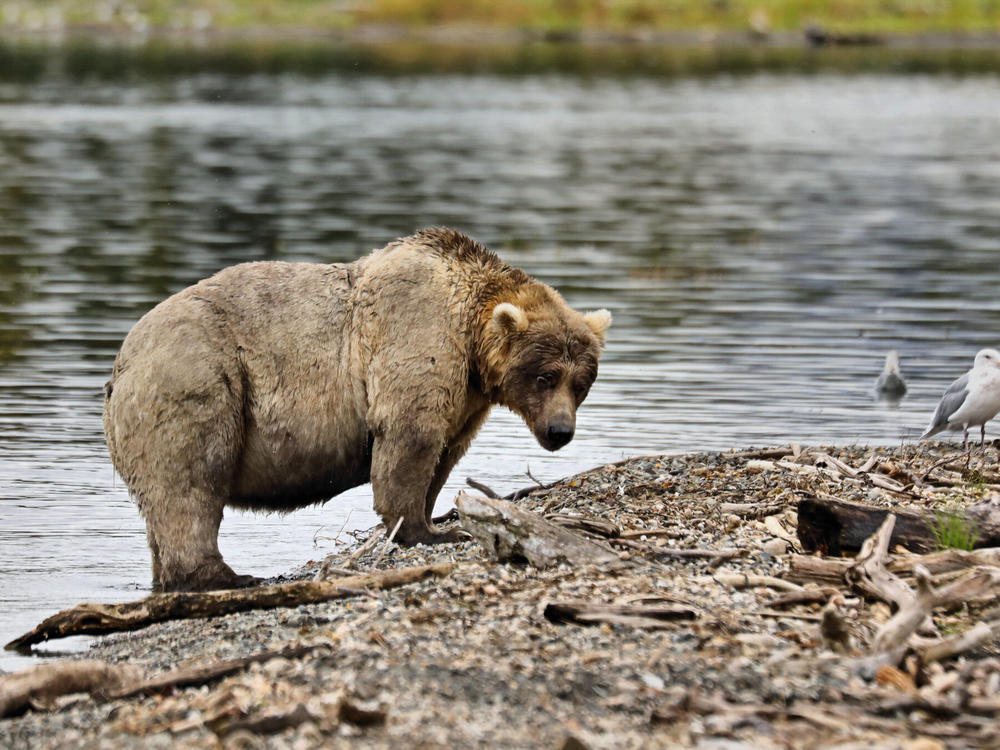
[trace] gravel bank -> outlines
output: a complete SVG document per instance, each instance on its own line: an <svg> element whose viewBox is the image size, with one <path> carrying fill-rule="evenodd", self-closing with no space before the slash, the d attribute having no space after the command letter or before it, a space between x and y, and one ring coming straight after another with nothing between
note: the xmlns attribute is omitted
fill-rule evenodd
<svg viewBox="0 0 1000 750"><path fill-rule="evenodd" d="M100 639L84 657L137 666L148 676L184 665L243 656L292 644L316 643L314 651L297 658L274 658L220 680L159 695L101 701L82 695L59 698L55 708L0 721L0 746L107 748L227 747L616 748L663 747L741 748L900 747L925 749L995 745L1000 739L992 718L977 709L997 701L1000 661L996 641L935 665L903 660L893 673L871 659L872 635L891 615L887 604L861 597L845 583L830 590L788 581L790 562L798 551L795 510L801 497L822 494L877 505L953 509L995 496L997 449L974 454L968 471L961 460L943 461L925 479L896 491L884 488L894 470L915 477L953 452L953 446L935 445L897 449L863 447L771 450L638 458L592 470L517 500L519 507L544 514L596 519L627 567L559 566L541 570L522 563L490 561L477 542L407 549L379 542L355 559L364 539L327 564L362 571L453 560L456 570L442 578L326 603L161 624ZM626 615L596 617L592 624L561 620L545 607L557 601L625 606ZM997 597L935 614L941 632L961 632L990 614ZM851 632L839 646L819 633L822 608L831 602ZM777 596L804 590L817 594L810 603L776 605ZM824 454L854 469L875 461L855 478L835 470ZM677 557L677 550L700 550L704 557ZM315 575L315 564L295 573L299 578ZM966 703L953 703L959 679Z"/></svg>

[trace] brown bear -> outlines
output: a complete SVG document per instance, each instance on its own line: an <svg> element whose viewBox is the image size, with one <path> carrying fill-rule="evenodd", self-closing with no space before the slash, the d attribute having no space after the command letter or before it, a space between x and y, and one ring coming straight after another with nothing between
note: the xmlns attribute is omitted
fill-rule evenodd
<svg viewBox="0 0 1000 750"><path fill-rule="evenodd" d="M521 415L543 448L555 451L573 438L576 412L596 377L610 315L605 309L584 315L570 309L555 290L507 264L471 238L450 229L428 229L347 264L256 262L229 267L167 299L143 316L126 337L105 390L104 429L111 458L145 519L155 590L203 590L248 585L257 579L236 575L218 553L217 535L225 506L284 512L324 501L349 488L371 481L375 509L390 529L402 518L395 540L407 545L455 541L462 533L438 531L429 520L437 494L495 403Z"/></svg>

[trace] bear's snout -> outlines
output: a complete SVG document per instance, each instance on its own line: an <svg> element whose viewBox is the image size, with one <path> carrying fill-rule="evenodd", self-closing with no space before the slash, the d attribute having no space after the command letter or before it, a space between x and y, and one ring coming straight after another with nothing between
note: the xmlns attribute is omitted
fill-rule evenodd
<svg viewBox="0 0 1000 750"><path fill-rule="evenodd" d="M574 435L575 427L574 421L572 417L567 415L557 417L550 421L545 431L544 440L540 441L543 447L551 451L557 450L570 442Z"/></svg>

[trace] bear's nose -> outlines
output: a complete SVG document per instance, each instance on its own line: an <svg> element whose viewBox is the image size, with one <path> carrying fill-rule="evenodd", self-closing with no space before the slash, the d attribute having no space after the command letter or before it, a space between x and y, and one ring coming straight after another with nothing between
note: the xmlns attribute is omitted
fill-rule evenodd
<svg viewBox="0 0 1000 750"><path fill-rule="evenodd" d="M547 438L552 450L557 449L567 444L572 438L574 434L574 430L573 425L567 422L558 421L550 424L547 430Z"/></svg>

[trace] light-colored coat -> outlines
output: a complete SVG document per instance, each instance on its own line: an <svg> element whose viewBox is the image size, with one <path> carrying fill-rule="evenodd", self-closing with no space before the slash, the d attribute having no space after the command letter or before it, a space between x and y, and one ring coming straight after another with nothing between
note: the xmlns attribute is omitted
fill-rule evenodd
<svg viewBox="0 0 1000 750"><path fill-rule="evenodd" d="M139 321L125 339L106 390L104 425L110 454L146 521L155 587L167 590L195 590L251 583L250 577L235 575L218 554L217 537L224 506L286 511L322 501L371 480L377 511L389 527L403 519L396 539L403 543L452 541L459 535L436 530L429 521L434 499L494 404L504 404L523 416L542 445L553 451L572 438L576 410L593 381L610 316L604 310L584 316L571 310L554 290L501 262L496 256L459 232L428 229L349 264L251 263L230 267L162 302Z"/></svg>

